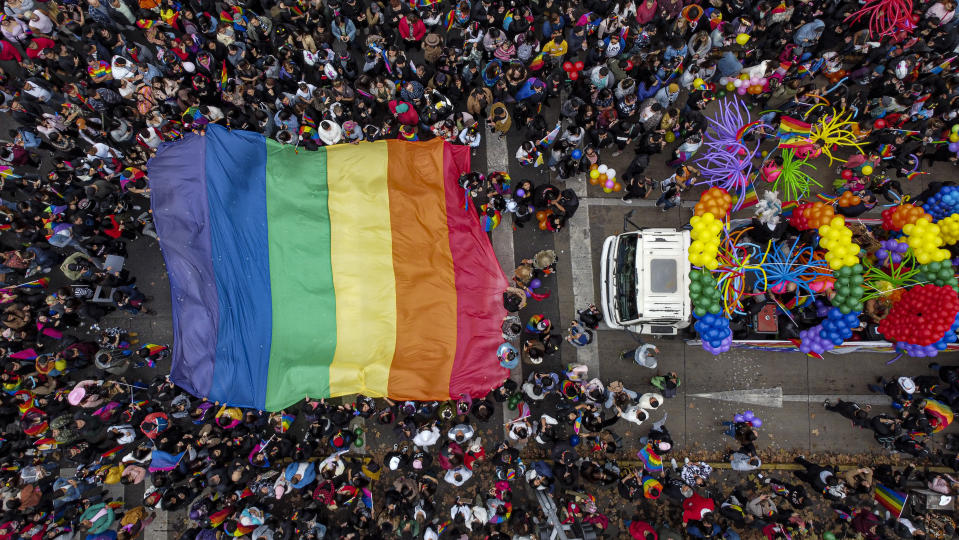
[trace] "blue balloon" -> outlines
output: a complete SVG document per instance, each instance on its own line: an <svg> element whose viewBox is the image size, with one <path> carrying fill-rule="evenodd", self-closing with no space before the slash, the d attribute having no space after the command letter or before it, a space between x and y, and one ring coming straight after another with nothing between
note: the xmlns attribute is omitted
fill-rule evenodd
<svg viewBox="0 0 959 540"><path fill-rule="evenodd" d="M738 423L745 422L745 419L743 415L741 414L736 414L733 419L734 421Z"/></svg>
<svg viewBox="0 0 959 540"><path fill-rule="evenodd" d="M742 415L744 419L748 421L753 419L755 416L752 410L745 410Z"/></svg>
<svg viewBox="0 0 959 540"><path fill-rule="evenodd" d="M579 149L574 149L572 153L572 158L577 160L581 158L582 156L582 151Z"/></svg>

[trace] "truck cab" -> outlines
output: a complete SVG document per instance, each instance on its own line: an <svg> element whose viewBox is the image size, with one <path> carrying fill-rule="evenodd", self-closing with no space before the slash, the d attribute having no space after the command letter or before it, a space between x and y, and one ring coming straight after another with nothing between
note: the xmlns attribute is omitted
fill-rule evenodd
<svg viewBox="0 0 959 540"><path fill-rule="evenodd" d="M608 237L604 242L601 260L601 295L605 324L613 329L623 329L643 334L660 335L676 335L680 330L689 326L691 319L691 301L688 293L690 265L687 256L690 239L690 231L660 228L648 228Z"/></svg>

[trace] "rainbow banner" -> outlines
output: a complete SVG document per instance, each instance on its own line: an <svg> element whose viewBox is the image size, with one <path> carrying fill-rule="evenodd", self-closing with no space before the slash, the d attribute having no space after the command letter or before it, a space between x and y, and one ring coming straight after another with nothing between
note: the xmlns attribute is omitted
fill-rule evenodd
<svg viewBox="0 0 959 540"><path fill-rule="evenodd" d="M502 340L500 325L505 313L501 296L507 282L475 212L464 209L465 193L457 184L460 174L469 170L469 148L434 141L414 143L393 140L332 146L300 152L257 134L210 125L204 135L190 134L179 141L163 144L149 164L153 212L171 284L174 330L172 380L195 395L236 406L278 411L308 396L318 398L355 394L417 400L445 400L466 394L478 398L503 381L509 371L499 366L495 352Z"/></svg>
<svg viewBox="0 0 959 540"><path fill-rule="evenodd" d="M874 498L878 503L898 518L902 513L906 502L907 496L905 493L899 492L877 483L874 492Z"/></svg>

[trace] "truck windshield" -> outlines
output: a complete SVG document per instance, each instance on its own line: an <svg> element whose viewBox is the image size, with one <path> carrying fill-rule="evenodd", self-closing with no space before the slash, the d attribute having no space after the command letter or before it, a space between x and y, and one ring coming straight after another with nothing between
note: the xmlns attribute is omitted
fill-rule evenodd
<svg viewBox="0 0 959 540"><path fill-rule="evenodd" d="M620 321L632 321L638 318L636 262L638 235L633 234L621 239L618 246L616 276L616 280L618 291L616 303Z"/></svg>

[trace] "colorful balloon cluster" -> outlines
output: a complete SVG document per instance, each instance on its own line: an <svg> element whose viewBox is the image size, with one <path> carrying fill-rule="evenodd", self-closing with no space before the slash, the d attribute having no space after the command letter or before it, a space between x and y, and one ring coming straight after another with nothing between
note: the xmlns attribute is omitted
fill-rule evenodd
<svg viewBox="0 0 959 540"><path fill-rule="evenodd" d="M736 77L721 77L719 81L720 85L725 87L726 91L734 91L741 96L748 94L753 95L758 95L769 89L769 79L765 77L750 77L749 74L744 73Z"/></svg>
<svg viewBox="0 0 959 540"><path fill-rule="evenodd" d="M959 311L959 296L955 290L950 287L927 284L914 287L906 291L898 302L893 305L888 314L880 323L879 332L888 340L896 343L897 347L911 356L933 356L940 350L944 350L948 344L955 341L956 322Z"/></svg>
<svg viewBox="0 0 959 540"><path fill-rule="evenodd" d="M940 232L945 245L952 245L959 242L959 213L957 213L940 220L936 223L940 226Z"/></svg>
<svg viewBox="0 0 959 540"><path fill-rule="evenodd" d="M622 190L623 186L616 179L617 172L606 165L592 164L589 171L590 184L595 185L602 185L604 193L618 192Z"/></svg>
<svg viewBox="0 0 959 540"><path fill-rule="evenodd" d="M931 221L931 217L921 208L917 207L912 204L904 204L894 207L888 208L882 212L882 228L889 231L896 231L901 230L906 224L914 224L920 217L925 217Z"/></svg>
<svg viewBox="0 0 959 540"><path fill-rule="evenodd" d="M851 312L843 315L838 308L831 308L827 317L821 324L800 332L800 351L806 354L815 354L819 355L842 344L844 340L852 336L852 330L859 326L859 318L860 312Z"/></svg>
<svg viewBox="0 0 959 540"><path fill-rule="evenodd" d="M936 220L941 220L955 213L959 212L959 186L945 186L927 200L922 208Z"/></svg>
<svg viewBox="0 0 959 540"><path fill-rule="evenodd" d="M865 291L863 287L864 280L863 273L863 266L859 264L851 266L845 266L839 269L835 272L836 280L834 286L835 294L831 301L832 305L840 310L843 315L861 311L863 307L862 298Z"/></svg>
<svg viewBox="0 0 959 540"><path fill-rule="evenodd" d="M718 283L715 277L709 272L694 269L690 271L689 275L690 279L689 294L694 307L694 314L698 317L703 317L709 314L713 314L718 315L722 310L721 302L722 300L721 294L717 287Z"/></svg>
<svg viewBox="0 0 959 540"><path fill-rule="evenodd" d="M737 423L747 423L756 428L761 427L763 424L762 420L758 417L751 410L747 410L742 413L733 415L733 421Z"/></svg>
<svg viewBox="0 0 959 540"><path fill-rule="evenodd" d="M705 316L698 317L694 327L701 337L702 341L702 345L705 350L715 355L727 351L731 348L732 340L732 333L729 327L729 320L721 315L711 313L707 313Z"/></svg>
<svg viewBox="0 0 959 540"><path fill-rule="evenodd" d="M959 278L956 277L955 271L950 260L936 261L919 266L919 273L916 277L922 282L928 282L938 286L947 286L959 291Z"/></svg>
<svg viewBox="0 0 959 540"><path fill-rule="evenodd" d="M723 219L727 216L732 203L732 196L724 189L717 187L711 187L704 192L695 206L694 211L694 216L702 216L708 212Z"/></svg>
<svg viewBox="0 0 959 540"><path fill-rule="evenodd" d="M930 222L928 218L922 217L913 224L908 224L903 227L903 232L907 237L907 242L918 262L924 265L929 263L948 260L951 256L948 250L940 248L943 244L939 226Z"/></svg>
<svg viewBox="0 0 959 540"><path fill-rule="evenodd" d="M567 61L562 64L562 69L566 72L569 79L573 81L578 79L585 66L584 62L580 61L572 62Z"/></svg>
<svg viewBox="0 0 959 540"><path fill-rule="evenodd" d="M850 191L846 191L836 200L838 206L846 208L856 206L862 203L862 199Z"/></svg>
<svg viewBox="0 0 959 540"><path fill-rule="evenodd" d="M858 265L860 261L858 255L861 248L852 242L852 231L845 224L845 217L836 215L828 224L819 227L820 245L827 250L825 257L830 267L835 271L845 267Z"/></svg>
<svg viewBox="0 0 959 540"><path fill-rule="evenodd" d="M814 203L805 203L798 206L794 209L790 219L790 224L798 230L803 231L813 228L818 228L829 223L835 216L835 212L832 206L818 201Z"/></svg>
<svg viewBox="0 0 959 540"><path fill-rule="evenodd" d="M896 239L888 239L880 242L880 247L875 254L881 266L888 266L892 264L900 264L909 247L906 243L897 241Z"/></svg>
<svg viewBox="0 0 959 540"><path fill-rule="evenodd" d="M720 239L720 234L723 229L723 222L716 219L712 213L707 212L701 216L694 216L689 220L692 227L691 236L693 240L688 249L688 259L692 265L712 270L718 268L717 254L719 249Z"/></svg>

